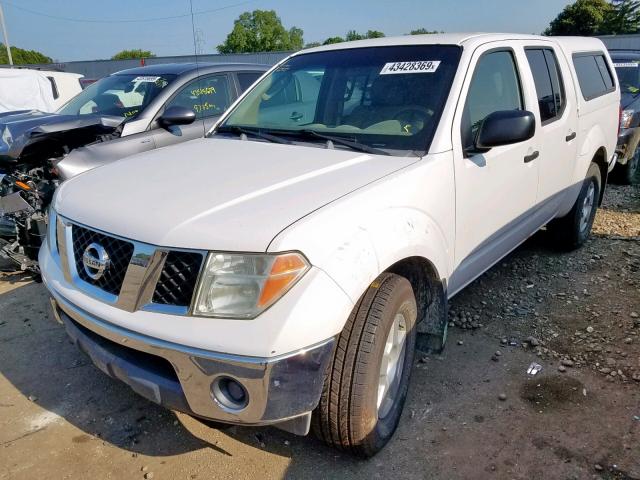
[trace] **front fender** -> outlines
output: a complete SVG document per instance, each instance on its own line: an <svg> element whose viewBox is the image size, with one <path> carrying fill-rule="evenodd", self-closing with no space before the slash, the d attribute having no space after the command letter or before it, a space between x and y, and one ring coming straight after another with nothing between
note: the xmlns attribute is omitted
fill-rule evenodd
<svg viewBox="0 0 640 480"><path fill-rule="evenodd" d="M337 242L320 257L313 263L326 272L345 292L355 303L372 282L392 265L408 257L421 257L429 260L437 271L440 278L447 278L450 270L448 263L448 249L440 227L426 214L417 210L399 207L378 211L368 219L354 226L351 230L343 231L344 236L342 242Z"/></svg>
<svg viewBox="0 0 640 480"><path fill-rule="evenodd" d="M447 279L451 273L453 257L451 248L453 244L455 221L455 196L452 159L450 152L433 156L349 195L344 197L300 220L277 236L269 247L269 251L301 250L315 266L326 272L344 291L355 304L376 277L397 262L410 257L421 257L426 259L434 266L440 279Z"/></svg>

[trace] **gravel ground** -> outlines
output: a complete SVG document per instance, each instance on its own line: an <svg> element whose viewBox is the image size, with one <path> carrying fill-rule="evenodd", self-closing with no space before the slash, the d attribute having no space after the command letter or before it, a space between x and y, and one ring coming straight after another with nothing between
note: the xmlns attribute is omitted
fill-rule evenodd
<svg viewBox="0 0 640 480"><path fill-rule="evenodd" d="M407 406L394 440L377 457L364 462L327 448L311 437L299 438L274 429L238 428L218 429L182 414L175 414L151 404L97 370L67 340L63 330L49 318L45 289L18 274L0 276L0 479L67 478L153 478L160 479L261 478L337 478L496 479L640 479L640 187L610 187L604 205L597 215L593 237L583 249L568 254L555 252L543 230L451 301L451 333L444 355L419 358L415 364ZM526 372L534 362L542 369L534 377Z"/></svg>

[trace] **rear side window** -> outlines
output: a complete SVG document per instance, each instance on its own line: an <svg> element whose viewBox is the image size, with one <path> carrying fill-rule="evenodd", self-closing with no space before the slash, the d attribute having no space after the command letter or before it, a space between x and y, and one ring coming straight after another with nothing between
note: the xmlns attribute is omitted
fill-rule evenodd
<svg viewBox="0 0 640 480"><path fill-rule="evenodd" d="M485 54L478 62L469 89L463 113L461 132L462 145L465 153L470 153L474 147L476 135L484 119L493 112L508 110L522 110L522 98L519 79L514 58L511 51L495 51Z"/></svg>
<svg viewBox="0 0 640 480"><path fill-rule="evenodd" d="M585 100L590 100L605 94L615 89L613 78L605 59L604 54L598 52L594 53L578 54L573 56L573 61L581 91Z"/></svg>
<svg viewBox="0 0 640 480"><path fill-rule="evenodd" d="M565 105L565 96L563 83L556 57L551 49L533 48L527 48L526 54L534 79L537 95L541 119L543 123L552 121L561 116Z"/></svg>
<svg viewBox="0 0 640 480"><path fill-rule="evenodd" d="M256 80L262 76L263 72L244 72L242 73L238 73L237 76L240 87L241 92L243 92L249 88Z"/></svg>

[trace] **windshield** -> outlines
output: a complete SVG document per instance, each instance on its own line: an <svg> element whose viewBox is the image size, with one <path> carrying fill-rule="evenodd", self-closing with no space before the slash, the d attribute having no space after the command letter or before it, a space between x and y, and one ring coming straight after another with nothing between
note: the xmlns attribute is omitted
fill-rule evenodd
<svg viewBox="0 0 640 480"><path fill-rule="evenodd" d="M158 94L170 83L175 79L176 75L148 75L122 74L106 77L90 85L84 90L59 109L57 113L72 115L97 114L118 116L131 119L139 115Z"/></svg>
<svg viewBox="0 0 640 480"><path fill-rule="evenodd" d="M614 58L613 62L619 82L621 91L623 93L635 94L640 93L640 75L639 60L635 59L636 60L621 58Z"/></svg>
<svg viewBox="0 0 640 480"><path fill-rule="evenodd" d="M433 136L456 70L461 52L460 47L436 45L361 48L302 54L291 58L263 79L236 107L230 115L218 128L223 131L235 128L256 129L280 135L300 136L303 132L307 141L326 141L326 137L312 136L309 132L345 139L379 150L409 152L426 152Z"/></svg>

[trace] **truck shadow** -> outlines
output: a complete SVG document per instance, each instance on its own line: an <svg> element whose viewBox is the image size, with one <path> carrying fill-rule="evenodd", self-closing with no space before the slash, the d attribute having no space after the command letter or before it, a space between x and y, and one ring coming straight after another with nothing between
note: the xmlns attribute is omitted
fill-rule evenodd
<svg viewBox="0 0 640 480"><path fill-rule="evenodd" d="M54 321L49 309L47 292L41 284L30 283L0 294L0 374L26 398L54 415L46 418L62 418L86 433L72 438L72 443L83 443L95 437L130 452L153 456L170 456L206 448L225 454L224 450L190 433L176 418L175 414L151 403L137 395L126 386L109 378L94 367L88 358L70 343L62 326ZM21 441L26 436L47 426L24 418L23 422L16 422L0 436L2 446ZM14 402L2 403L0 412L5 419L23 409ZM0 393L1 398L10 398L12 391ZM20 430L20 423L26 428Z"/></svg>

